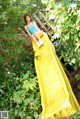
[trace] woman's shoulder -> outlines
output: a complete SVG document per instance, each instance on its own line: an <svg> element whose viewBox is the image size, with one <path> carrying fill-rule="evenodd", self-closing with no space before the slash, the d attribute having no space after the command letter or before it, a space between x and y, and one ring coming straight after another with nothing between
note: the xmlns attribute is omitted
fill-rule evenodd
<svg viewBox="0 0 80 119"><path fill-rule="evenodd" d="M24 27L27 28L28 28L28 27L27 23Z"/></svg>
<svg viewBox="0 0 80 119"><path fill-rule="evenodd" d="M23 27L26 29L28 29L28 26L26 25Z"/></svg>

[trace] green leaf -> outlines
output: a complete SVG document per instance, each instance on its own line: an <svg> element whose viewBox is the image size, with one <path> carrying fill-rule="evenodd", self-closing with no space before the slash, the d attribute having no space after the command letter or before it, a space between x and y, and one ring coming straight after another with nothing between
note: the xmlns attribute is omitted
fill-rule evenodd
<svg viewBox="0 0 80 119"><path fill-rule="evenodd" d="M27 116L27 119L32 119L31 116Z"/></svg>

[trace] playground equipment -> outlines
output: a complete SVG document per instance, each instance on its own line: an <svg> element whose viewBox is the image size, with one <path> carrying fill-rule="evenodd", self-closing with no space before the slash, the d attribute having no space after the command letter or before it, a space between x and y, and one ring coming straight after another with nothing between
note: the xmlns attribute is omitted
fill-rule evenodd
<svg viewBox="0 0 80 119"><path fill-rule="evenodd" d="M80 112L80 107L74 95L69 82L67 77L59 60L56 54L55 49L53 45L49 39L46 33L45 32L42 38L44 45L39 48L36 45L34 41L33 43L33 47L35 54L35 66L38 79L41 94L42 106L43 109L42 114L42 119L59 119L61 117L67 117L75 113L76 112Z"/></svg>

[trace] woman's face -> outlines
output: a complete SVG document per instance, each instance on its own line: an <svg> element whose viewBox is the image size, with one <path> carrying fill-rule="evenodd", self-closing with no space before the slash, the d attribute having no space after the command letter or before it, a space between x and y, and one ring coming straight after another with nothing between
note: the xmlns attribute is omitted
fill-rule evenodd
<svg viewBox="0 0 80 119"><path fill-rule="evenodd" d="M30 16L26 16L26 21L29 22L30 22L31 19Z"/></svg>

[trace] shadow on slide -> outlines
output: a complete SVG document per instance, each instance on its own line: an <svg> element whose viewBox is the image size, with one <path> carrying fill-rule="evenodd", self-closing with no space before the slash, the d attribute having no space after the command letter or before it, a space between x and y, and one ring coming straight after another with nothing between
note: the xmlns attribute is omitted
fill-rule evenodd
<svg viewBox="0 0 80 119"><path fill-rule="evenodd" d="M61 117L66 117L71 115L75 113L76 112L80 112L80 107L74 95L72 90L68 79L58 58L56 54L55 49L53 45L49 39L46 33L45 32L42 38L43 43L44 41L44 45L39 48L36 45L34 41L33 44L33 49L35 52L35 57L34 59L36 71L38 79L40 89L42 105L42 119L59 119Z"/></svg>

